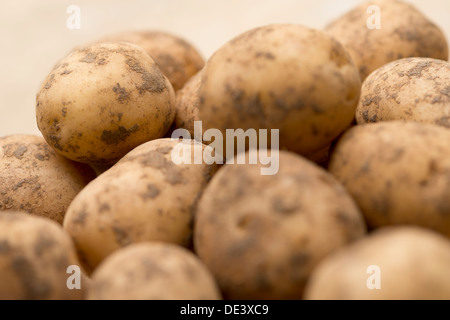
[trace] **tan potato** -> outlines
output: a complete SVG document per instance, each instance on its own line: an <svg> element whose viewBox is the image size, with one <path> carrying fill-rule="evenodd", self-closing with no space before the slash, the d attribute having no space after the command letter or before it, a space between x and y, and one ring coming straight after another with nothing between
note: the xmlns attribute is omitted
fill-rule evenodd
<svg viewBox="0 0 450 320"><path fill-rule="evenodd" d="M74 240L80 256L88 271L92 271L103 259L116 250L136 242L151 241L169 242L189 247L191 242L194 212L200 195L215 170L215 165L199 164L175 164L171 158L172 150L180 142L170 139L158 139L137 147L114 166L88 185L74 200L68 210L64 222L64 227ZM186 145L194 157L194 151L205 148L200 143L190 143Z"/></svg>
<svg viewBox="0 0 450 320"><path fill-rule="evenodd" d="M448 60L448 44L442 30L426 17L411 4L395 0L378 0L363 3L356 7L327 26L325 31L340 41L349 52L358 68L362 80L366 79L369 74L383 65L395 60L410 57L429 57L444 60ZM374 29L373 23L376 13L371 6L379 7L380 21L380 29ZM367 9L371 9L370 14Z"/></svg>
<svg viewBox="0 0 450 320"><path fill-rule="evenodd" d="M162 137L171 126L175 114L174 105L175 99L172 86L156 65L152 58L141 48L128 43L105 43L87 47L74 51L57 64L44 82L37 95L36 113L38 126L47 142L61 154L72 160L97 165L103 165L116 162L133 148L147 141Z"/></svg>
<svg viewBox="0 0 450 320"><path fill-rule="evenodd" d="M0 300L51 300L82 299L85 291L86 278L81 278L80 289L68 289L67 282L71 274L67 273L68 267L74 265L79 265L74 247L69 236L62 230L61 226L48 219L32 216L18 212L0 212Z"/></svg>
<svg viewBox="0 0 450 320"><path fill-rule="evenodd" d="M0 138L0 210L22 210L37 216L47 217L61 224L66 211L70 203L88 182L95 178L95 173L89 166L73 162L57 154L45 141L42 137L30 135L14 135Z"/></svg>
<svg viewBox="0 0 450 320"><path fill-rule="evenodd" d="M104 261L93 274L91 286L88 295L88 300L220 300L220 293L214 280L210 273L199 259L186 249L175 245L164 243L142 243L132 245L113 254Z"/></svg>
<svg viewBox="0 0 450 320"><path fill-rule="evenodd" d="M421 228L404 227L387 227L376 231L368 237L361 240L324 259L314 271L306 288L305 298L315 300L450 300L450 241L437 233Z"/></svg>
<svg viewBox="0 0 450 320"><path fill-rule="evenodd" d="M346 188L356 201L370 226L375 227L397 224L412 224L432 228L450 237L450 130L430 124L393 122L380 122L380 123L357 126L348 131L338 142L331 157L329 170Z"/></svg>
<svg viewBox="0 0 450 320"><path fill-rule="evenodd" d="M172 131L176 129L184 129L188 130L193 140L194 138L194 121L201 121L198 114L199 98L198 93L201 83L202 75L202 71L201 71L191 78L182 89L177 92L176 97L176 102L175 106L176 110L176 113L173 125ZM199 133L204 134L204 129L203 131Z"/></svg>
<svg viewBox="0 0 450 320"><path fill-rule="evenodd" d="M326 255L364 235L366 228L362 217L358 209L343 187L328 173L311 162L289 152L281 151L279 155L279 172L275 175L261 175L260 171L261 165L225 165L213 178L201 197L196 215L194 234L194 246L199 257L205 263L217 280L225 298L230 299L300 299L307 279L314 266Z"/></svg>
<svg viewBox="0 0 450 320"><path fill-rule="evenodd" d="M328 146L352 122L360 91L360 81L358 72L349 55L337 41L323 32L298 25L269 25L246 32L227 43L215 53L207 63L203 72L202 81L199 92L199 115L205 130L213 128L219 129L225 138L225 129L280 129L280 147L307 156L315 154Z"/></svg>
<svg viewBox="0 0 450 320"><path fill-rule="evenodd" d="M131 31L105 37L102 41L122 41L132 43L141 47L154 59L156 63L163 73L169 80L176 91L182 88L186 82L204 66L204 60L197 50L190 43L179 37L168 33L156 31Z"/></svg>
<svg viewBox="0 0 450 320"><path fill-rule="evenodd" d="M407 58L395 61L382 67L371 74L363 84L359 103L356 112L356 119L359 124L363 124L373 122L399 120L420 122L441 125L450 128L450 63L440 60L428 58Z"/></svg>

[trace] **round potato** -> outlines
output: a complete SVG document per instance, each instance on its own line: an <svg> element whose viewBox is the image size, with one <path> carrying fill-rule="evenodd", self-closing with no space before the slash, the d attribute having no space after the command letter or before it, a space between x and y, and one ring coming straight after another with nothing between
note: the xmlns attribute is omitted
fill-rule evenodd
<svg viewBox="0 0 450 320"><path fill-rule="evenodd" d="M141 47L153 58L160 69L169 80L176 91L182 88L186 82L204 66L204 60L197 50L191 44L179 37L168 33L157 31L131 31L105 37L102 41L120 41L132 43Z"/></svg>
<svg viewBox="0 0 450 320"><path fill-rule="evenodd" d="M128 154L115 165L92 182L74 199L67 212L64 222L64 228L73 238L82 261L88 271L92 271L104 258L116 250L136 242L153 241L169 242L189 247L191 243L194 212L199 197L214 171L216 165L173 163L172 154L180 144L177 140L159 139L141 145ZM182 152L192 152L189 160L193 159L195 153L203 151L204 145L190 141Z"/></svg>
<svg viewBox="0 0 450 320"><path fill-rule="evenodd" d="M295 154L283 151L278 154L279 160L279 172L275 175L261 175L261 165L225 165L213 178L201 197L196 215L194 233L194 246L198 255L216 278L225 298L232 299L300 299L307 279L314 266L326 255L364 235L367 228L358 209L343 187L325 170Z"/></svg>
<svg viewBox="0 0 450 320"><path fill-rule="evenodd" d="M329 170L346 188L356 201L370 226L375 227L397 224L412 224L434 229L450 237L450 130L434 125L418 123L388 122L382 122L353 127L338 142L330 159Z"/></svg>
<svg viewBox="0 0 450 320"><path fill-rule="evenodd" d="M220 300L220 293L213 277L200 260L186 249L175 245L164 243L142 243L132 245L113 254L104 261L94 273L88 295L88 300Z"/></svg>
<svg viewBox="0 0 450 320"><path fill-rule="evenodd" d="M175 99L173 88L152 59L142 48L126 43L105 43L87 47L74 51L57 64L45 80L37 95L36 111L38 126L47 142L60 153L70 159L85 163L100 165L114 163L136 146L150 140L162 137L170 127L175 115L174 105Z"/></svg>
<svg viewBox="0 0 450 320"><path fill-rule="evenodd" d="M66 211L71 202L80 191L86 186L88 182L95 178L95 173L89 166L73 162L57 154L46 142L42 137L31 135L14 135L0 138L0 210L21 210L35 215L49 218L61 224Z"/></svg>
<svg viewBox="0 0 450 320"><path fill-rule="evenodd" d="M328 25L325 30L341 42L351 55L358 68L362 81L375 70L388 63L395 60L410 57L429 57L444 60L448 60L448 44L442 31L411 4L395 0L378 0L363 3ZM378 14L380 18L379 25L377 25Z"/></svg>
<svg viewBox="0 0 450 320"><path fill-rule="evenodd" d="M450 300L450 278L448 274L450 267L450 240L436 233L422 228L404 227L388 227L378 230L368 237L361 240L324 259L314 271L307 286L305 295L305 299L333 300Z"/></svg>
<svg viewBox="0 0 450 320"><path fill-rule="evenodd" d="M373 122L398 120L430 123L444 126L450 128L450 63L440 60L428 58L404 58L390 63L373 72L362 85L361 96L356 112L356 119L358 124L363 124Z"/></svg>
<svg viewBox="0 0 450 320"><path fill-rule="evenodd" d="M67 284L71 275L68 271L68 267L79 265L74 247L69 236L62 230L61 226L50 220L18 212L0 212L0 300L51 300L82 299L85 288L85 282L83 276L79 279L80 289L69 289Z"/></svg>
<svg viewBox="0 0 450 320"><path fill-rule="evenodd" d="M207 63L203 72L199 95L199 117L203 122L203 129L219 129L222 133L226 144L231 144L234 140L225 138L227 129L255 129L279 129L279 147L310 157L325 148L352 122L359 97L361 84L357 70L349 55L337 41L323 32L298 25L269 25L249 31L232 40L217 51Z"/></svg>

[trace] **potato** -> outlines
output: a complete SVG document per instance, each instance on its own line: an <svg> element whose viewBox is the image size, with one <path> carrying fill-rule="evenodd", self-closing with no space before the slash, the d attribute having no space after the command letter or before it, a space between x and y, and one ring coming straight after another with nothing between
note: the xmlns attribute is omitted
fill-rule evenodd
<svg viewBox="0 0 450 320"><path fill-rule="evenodd" d="M368 237L361 240L324 259L314 271L307 286L305 295L306 299L329 300L440 300L450 300L450 277L448 273L450 269L450 241L436 233L422 228L401 226L403 227L387 227L378 230ZM379 276L379 289L376 289L376 276Z"/></svg>
<svg viewBox="0 0 450 320"><path fill-rule="evenodd" d="M98 165L114 163L135 147L147 141L162 137L171 126L175 114L174 105L175 99L173 89L170 83L161 72L153 60L142 48L127 43L105 43L78 49L70 54L54 67L38 92L36 108L38 126L47 142L61 154L74 161Z"/></svg>
<svg viewBox="0 0 450 320"><path fill-rule="evenodd" d="M386 65L375 71L367 78L362 87L361 96L356 112L356 119L359 124L374 122L395 120L412 121L436 124L450 128L450 62L428 58L405 58Z"/></svg>
<svg viewBox="0 0 450 320"><path fill-rule="evenodd" d="M448 60L448 46L445 36L439 27L432 22L412 5L401 1L393 0L379 0L362 3L327 26L324 30L341 42L351 55L358 68L362 81L375 70L388 63L395 60L410 57L429 57L444 60ZM373 29L372 23L375 12L367 13L371 6L378 6L380 15L380 29Z"/></svg>
<svg viewBox="0 0 450 320"><path fill-rule="evenodd" d="M202 71L201 71L191 78L182 89L177 92L176 97L176 102L175 106L176 112L172 130L182 128L188 130L192 138L192 139L202 137L195 137L194 132L194 121L200 121L198 113L199 98L198 93L201 83L202 75ZM199 132L203 134L205 132Z"/></svg>
<svg viewBox="0 0 450 320"><path fill-rule="evenodd" d="M0 300L15 300L19 299L30 300L41 300L82 299L85 287L85 281L81 277L81 288L69 290L67 286L67 281L71 274L67 273L67 267L74 265L79 265L74 247L68 235L64 233L60 225L46 218L35 217L19 212L6 212L0 212Z"/></svg>
<svg viewBox="0 0 450 320"><path fill-rule="evenodd" d="M74 199L67 212L63 227L73 238L80 256L87 270L91 271L107 256L116 250L136 242L153 241L169 242L189 247L191 243L194 212L199 197L214 171L216 165L198 164L175 164L171 159L172 150L178 144L178 140L159 139L141 145L128 154L114 166L92 182ZM192 158L197 150L202 150L204 146L198 143L188 143L187 150L192 151Z"/></svg>
<svg viewBox="0 0 450 320"><path fill-rule="evenodd" d="M205 66L199 91L199 117L203 122L204 130L214 128L219 129L225 138L226 129L279 129L280 148L296 152L309 157L325 148L343 131L349 126L353 119L360 92L360 81L358 72L349 55L336 40L322 32L297 25L269 25L249 31L228 42L214 54Z"/></svg>
<svg viewBox="0 0 450 320"><path fill-rule="evenodd" d="M31 135L13 135L0 138L0 210L22 210L35 215L49 218L57 222L62 223L66 210L73 199L89 181L95 178L95 174L89 166L73 162L57 154L45 141L42 137Z"/></svg>
<svg viewBox="0 0 450 320"><path fill-rule="evenodd" d="M88 295L88 300L220 300L220 294L213 277L200 260L187 250L175 245L164 243L139 243L122 249L108 257L98 268L93 275L92 282Z"/></svg>
<svg viewBox="0 0 450 320"><path fill-rule="evenodd" d="M160 69L169 80L176 91L182 88L186 82L204 66L204 60L197 50L190 43L179 37L168 33L156 31L131 31L105 37L101 42L119 41L132 43L141 47L153 58Z"/></svg>
<svg viewBox="0 0 450 320"><path fill-rule="evenodd" d="M369 225L374 228L394 224L412 224L432 228L450 237L450 130L433 125L418 123L406 123L398 122L383 122L354 127L350 130L339 140L331 157L329 170L346 188L353 197L364 215Z"/></svg>
<svg viewBox="0 0 450 320"><path fill-rule="evenodd" d="M329 174L321 168L297 155L282 150L279 154L279 172L275 175L260 175L261 165L224 165L213 178L201 197L196 215L194 233L194 246L198 255L215 277L226 299L300 299L307 279L314 266L326 255L364 235L366 228L362 217L358 209L343 187Z"/></svg>

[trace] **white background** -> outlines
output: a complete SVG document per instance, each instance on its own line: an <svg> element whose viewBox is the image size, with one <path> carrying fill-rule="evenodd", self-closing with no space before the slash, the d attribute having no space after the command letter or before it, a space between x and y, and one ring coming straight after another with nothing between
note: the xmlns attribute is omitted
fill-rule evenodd
<svg viewBox="0 0 450 320"><path fill-rule="evenodd" d="M125 30L142 29L153 29L171 32L180 35L195 45L206 58L228 40L240 33L254 27L272 23L297 23L316 28L322 28L329 22L363 0L145 0L70 0L8 0L3 2L0 14L0 44L1 48L0 71L0 136L18 133L30 133L39 134L35 120L35 96L39 86L53 65L75 46L82 45L108 34ZM444 30L449 40L450 34L450 0L409 0ZM81 9L81 29L71 31L66 28L66 21L68 17L66 10L69 5L78 5Z"/></svg>

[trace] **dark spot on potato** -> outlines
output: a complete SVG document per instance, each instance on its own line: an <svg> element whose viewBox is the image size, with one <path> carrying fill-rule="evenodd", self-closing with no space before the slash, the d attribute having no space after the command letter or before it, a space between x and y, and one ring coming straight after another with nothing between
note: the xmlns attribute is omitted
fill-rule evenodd
<svg viewBox="0 0 450 320"><path fill-rule="evenodd" d="M290 202L288 198L278 197L280 198L275 198L272 202L272 208L275 212L286 215L292 214L299 210L300 208L300 204L296 201L291 201Z"/></svg>
<svg viewBox="0 0 450 320"><path fill-rule="evenodd" d="M129 129L124 128L126 127L121 126L116 130L115 131L105 130L102 132L101 141L102 141L109 145L116 145L126 140L128 136L138 131L139 131L139 124L138 126L137 124L132 127Z"/></svg>
<svg viewBox="0 0 450 320"><path fill-rule="evenodd" d="M126 89L122 87L121 87L119 83L115 84L117 85L111 90L116 93L117 99L119 102L120 103L125 103L125 102L130 100L130 92L126 91Z"/></svg>
<svg viewBox="0 0 450 320"><path fill-rule="evenodd" d="M7 254L11 252L11 248L7 240L1 240L0 243L0 254Z"/></svg>
<svg viewBox="0 0 450 320"><path fill-rule="evenodd" d="M13 191L17 191L18 189L23 187L25 184L34 185L39 185L40 188L40 184L37 183L38 179L38 177L31 177L33 178L29 178L23 179L16 183L12 188Z"/></svg>
<svg viewBox="0 0 450 320"><path fill-rule="evenodd" d="M295 252L290 258L290 264L294 270L297 269L305 268L306 264L310 261L310 255L305 252Z"/></svg>
<svg viewBox="0 0 450 320"><path fill-rule="evenodd" d="M25 300L42 300L48 298L51 292L51 287L45 280L39 279L35 270L32 263L22 256L17 256L12 259L11 265L12 269L15 273L22 284L24 296L22 298Z"/></svg>
<svg viewBox="0 0 450 320"><path fill-rule="evenodd" d="M167 182L173 185L185 183L184 182L183 176L180 170L174 165L166 170L165 173L165 178Z"/></svg>
<svg viewBox="0 0 450 320"><path fill-rule="evenodd" d="M55 75L53 74L51 74L50 78L46 83L44 87L44 89L48 90L49 89L50 89L54 81Z"/></svg>
<svg viewBox="0 0 450 320"><path fill-rule="evenodd" d="M99 212L102 213L106 211L110 211L111 209L110 205L107 203L102 203L99 208Z"/></svg>
<svg viewBox="0 0 450 320"><path fill-rule="evenodd" d="M117 114L118 118L118 122L120 122L123 116L123 113L119 113Z"/></svg>
<svg viewBox="0 0 450 320"><path fill-rule="evenodd" d="M37 257L39 257L44 253L49 250L56 244L54 240L48 234L41 232L35 244L34 245L34 252Z"/></svg>
<svg viewBox="0 0 450 320"><path fill-rule="evenodd" d="M422 71L427 69L431 66L432 62L430 61L426 61L428 62L420 62L414 67L408 70L407 75L410 77L421 77L421 75Z"/></svg>
<svg viewBox="0 0 450 320"><path fill-rule="evenodd" d="M27 147L22 145L23 146L19 146L14 152L14 157L15 157L20 160L21 160L23 156L27 151L28 150Z"/></svg>
<svg viewBox="0 0 450 320"><path fill-rule="evenodd" d="M172 151L172 147L160 147L155 150L155 151L160 153L163 154L167 154L171 152Z"/></svg>
<svg viewBox="0 0 450 320"><path fill-rule="evenodd" d="M333 38L332 41L333 41L330 52L329 57L329 59L335 63L339 67L340 67L348 63L347 58L346 52L345 51L341 44Z"/></svg>
<svg viewBox="0 0 450 320"><path fill-rule="evenodd" d="M122 228L115 226L113 226L112 229L114 233L116 240L116 241L120 246L124 247L128 245L132 242L128 235L128 233Z"/></svg>
<svg viewBox="0 0 450 320"><path fill-rule="evenodd" d="M93 52L89 52L80 60L79 60L80 62L91 63L95 62L97 58L98 54Z"/></svg>
<svg viewBox="0 0 450 320"><path fill-rule="evenodd" d="M366 107L372 104L372 103L376 105L377 106L381 99L381 97L377 95L375 96L365 96L363 100L362 99L362 104L365 108Z"/></svg>
<svg viewBox="0 0 450 320"><path fill-rule="evenodd" d="M75 218L72 221L73 224L77 225L84 226L86 219L88 215L88 214L85 208L83 208L83 209L75 214Z"/></svg>
<svg viewBox="0 0 450 320"><path fill-rule="evenodd" d="M162 154L156 153L151 153L146 155L140 159L140 163L145 166L148 166L160 169L167 167L169 167L172 163L169 162ZM131 162L134 159L130 159Z"/></svg>
<svg viewBox="0 0 450 320"><path fill-rule="evenodd" d="M140 86L136 86L140 94L144 94L145 92L156 93L160 93L167 89L166 84L165 78L163 74L160 70L155 64L150 71L144 68L136 58L127 55L127 60L125 61L131 71L141 74L142 79L142 83Z"/></svg>
<svg viewBox="0 0 450 320"><path fill-rule="evenodd" d="M63 107L61 111L62 116L65 117L66 117L67 113L67 107Z"/></svg>
<svg viewBox="0 0 450 320"><path fill-rule="evenodd" d="M144 200L152 199L156 198L160 193L160 190L153 184L147 184L147 188L146 192L141 194L141 195Z"/></svg>
<svg viewBox="0 0 450 320"><path fill-rule="evenodd" d="M450 116L445 116L447 117L442 117L436 120L435 123L435 124L446 127L450 128Z"/></svg>
<svg viewBox="0 0 450 320"><path fill-rule="evenodd" d="M73 70L65 70L61 73L59 74L62 76L67 75L73 72Z"/></svg>
<svg viewBox="0 0 450 320"><path fill-rule="evenodd" d="M275 60L275 56L272 53L268 52L263 52L259 51L255 53L255 58L264 58L268 60Z"/></svg>

